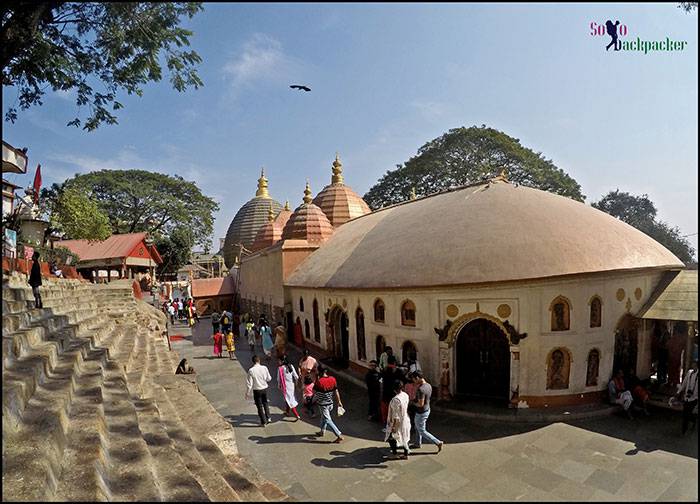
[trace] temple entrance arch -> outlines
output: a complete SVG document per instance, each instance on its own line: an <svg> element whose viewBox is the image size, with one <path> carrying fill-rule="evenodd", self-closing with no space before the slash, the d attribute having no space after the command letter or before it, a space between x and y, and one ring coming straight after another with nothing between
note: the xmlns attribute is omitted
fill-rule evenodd
<svg viewBox="0 0 700 504"><path fill-rule="evenodd" d="M328 338L327 342L329 351L333 357L340 365L347 366L350 358L349 341L349 321L347 313L341 307L337 305L330 310L328 325Z"/></svg>
<svg viewBox="0 0 700 504"><path fill-rule="evenodd" d="M508 338L497 324L485 318L475 318L462 327L457 335L455 359L456 363L456 393L458 397L466 398L473 397L506 401L510 400L510 347Z"/></svg>

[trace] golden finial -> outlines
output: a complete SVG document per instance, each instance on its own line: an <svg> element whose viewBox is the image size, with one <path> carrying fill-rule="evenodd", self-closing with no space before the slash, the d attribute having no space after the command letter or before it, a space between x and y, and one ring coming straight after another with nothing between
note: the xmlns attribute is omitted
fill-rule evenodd
<svg viewBox="0 0 700 504"><path fill-rule="evenodd" d="M312 200L310 185L308 179L306 182L306 186L304 192L304 196L303 200L305 204L310 204Z"/></svg>
<svg viewBox="0 0 700 504"><path fill-rule="evenodd" d="M415 187L412 187L411 190L409 197L410 200L415 200L416 198L416 196Z"/></svg>
<svg viewBox="0 0 700 504"><path fill-rule="evenodd" d="M256 192L256 197L269 198L268 187L268 180L265 176L264 171L264 166L261 169L261 175L258 181L258 188Z"/></svg>
<svg viewBox="0 0 700 504"><path fill-rule="evenodd" d="M270 222L274 221L275 217L275 215L272 203L270 203L270 205L268 213L268 219Z"/></svg>
<svg viewBox="0 0 700 504"><path fill-rule="evenodd" d="M290 201L286 200L284 208L284 210L289 211L291 210L289 204L289 202Z"/></svg>
<svg viewBox="0 0 700 504"><path fill-rule="evenodd" d="M335 160L332 165L332 173L333 171L332 180L332 184L342 184L344 181L342 173L342 164L340 161L338 152L336 152Z"/></svg>

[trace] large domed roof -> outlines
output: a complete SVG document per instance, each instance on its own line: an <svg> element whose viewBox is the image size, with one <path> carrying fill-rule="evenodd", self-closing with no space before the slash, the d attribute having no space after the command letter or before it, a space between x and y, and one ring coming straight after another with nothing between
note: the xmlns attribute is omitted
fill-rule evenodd
<svg viewBox="0 0 700 504"><path fill-rule="evenodd" d="M349 220L366 214L371 212L371 210L365 201L354 191L349 187L344 184L342 172L342 165L337 154L333 165L333 174L331 184L324 187L313 200L313 203L321 208L328 218L334 227L338 227Z"/></svg>
<svg viewBox="0 0 700 504"><path fill-rule="evenodd" d="M324 242L333 234L334 228L320 207L312 203L311 191L307 182L304 193L303 204L296 208L294 212L289 218L284 228L282 235L282 240L305 240L309 242Z"/></svg>
<svg viewBox="0 0 700 504"><path fill-rule="evenodd" d="M226 235L223 251L225 262L228 267L232 267L239 252L238 243L250 249L260 228L268 221L268 215L270 206L276 214L282 209L281 204L269 196L267 180L262 172L258 182L258 189L255 197L244 204L238 211L232 220Z"/></svg>
<svg viewBox="0 0 700 504"><path fill-rule="evenodd" d="M575 274L650 268L682 267L683 263L667 249L644 233L613 217L586 204L544 191L508 183L503 176L488 183L466 187L395 205L353 220L338 228L330 239L301 263L285 284L293 286L336 288L381 288L443 286L533 279Z"/></svg>
<svg viewBox="0 0 700 504"><path fill-rule="evenodd" d="M276 217L271 205L268 214L268 222L261 227L256 236L254 242L250 248L251 251L257 251L271 246L278 242L282 239L282 234L284 226L292 214L287 202Z"/></svg>

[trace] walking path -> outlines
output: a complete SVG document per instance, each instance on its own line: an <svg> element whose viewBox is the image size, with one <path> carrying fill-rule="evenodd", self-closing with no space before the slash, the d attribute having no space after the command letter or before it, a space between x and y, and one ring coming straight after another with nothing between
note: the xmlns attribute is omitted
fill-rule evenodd
<svg viewBox="0 0 700 504"><path fill-rule="evenodd" d="M302 422L283 415L284 402L274 383L276 360L269 365L273 379L269 394L272 423L261 428L253 400L244 400L246 371L251 365L251 354L246 341L236 341L236 361L212 356L212 345L194 346L188 327L176 323L170 333L184 335L186 339L172 342L172 346L196 368L198 386L212 404L234 427L238 452L264 476L277 484L293 498L303 501L412 500L575 500L610 501L629 500L697 501L698 492L698 445L697 430L680 438L680 417L672 411L655 411L652 417L630 421L617 415L591 419L545 424L487 421L464 417L445 412L434 412L428 422L428 430L446 442L439 456L434 446L425 444L405 461L387 461L389 450L379 424L367 422L366 390L337 375L342 399L348 413L340 418L334 417L346 440L341 445L331 444L335 436L330 433L320 440L313 435L319 430L318 421L302 413ZM205 341L209 322L203 318L201 328ZM289 350L296 368L299 359L298 352Z"/></svg>

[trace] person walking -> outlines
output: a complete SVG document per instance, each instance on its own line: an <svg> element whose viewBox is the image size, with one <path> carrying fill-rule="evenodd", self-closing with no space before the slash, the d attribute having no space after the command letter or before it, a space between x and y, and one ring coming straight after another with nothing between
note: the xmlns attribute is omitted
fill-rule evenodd
<svg viewBox="0 0 700 504"><path fill-rule="evenodd" d="M311 374L306 374L303 378L302 386L304 407L311 418L315 418L315 414L313 408L314 384L314 380Z"/></svg>
<svg viewBox="0 0 700 504"><path fill-rule="evenodd" d="M292 412L297 420L301 419L298 413L296 408L298 404L295 395L295 384L299 377L293 366L288 360L286 355L278 356L277 383L278 388L282 391L286 404L285 414L288 415Z"/></svg>
<svg viewBox="0 0 700 504"><path fill-rule="evenodd" d="M184 304L182 299L178 299L178 316L179 320L183 320L185 315L184 308Z"/></svg>
<svg viewBox="0 0 700 504"><path fill-rule="evenodd" d="M682 402L683 408L682 435L686 433L689 423L692 421L694 429L696 425L696 419L693 412L698 403L698 361L694 360L690 368L686 373L677 395Z"/></svg>
<svg viewBox="0 0 700 504"><path fill-rule="evenodd" d="M299 363L300 380L302 380L308 375L312 377L313 382L315 382L317 378L317 368L318 364L316 359L310 355L309 349L304 349L302 357Z"/></svg>
<svg viewBox="0 0 700 504"><path fill-rule="evenodd" d="M268 383L272 380L267 366L261 366L259 356L253 355L252 360L254 365L248 370L247 383L247 388L245 398L249 400L252 393L257 409L261 424L263 427L271 422L267 394Z"/></svg>
<svg viewBox="0 0 700 504"><path fill-rule="evenodd" d="M417 387L415 400L413 402L415 409L415 416L414 420L416 433L416 444L411 448L421 448L422 442L424 437L429 441L437 446L437 454L441 451L444 443L427 431L426 425L430 412L430 401L432 394L432 387L425 379L420 371L413 372L413 382Z"/></svg>
<svg viewBox="0 0 700 504"><path fill-rule="evenodd" d="M390 354L387 359L387 363L385 368L382 373L382 399L380 405L381 421L386 424L389 404L395 394L392 388L392 384L397 380L402 380L402 372L397 368L396 357Z"/></svg>
<svg viewBox="0 0 700 504"><path fill-rule="evenodd" d="M250 352L254 352L256 341L256 336L254 328L254 324L249 320L245 323L245 334L247 335L247 339L250 347Z"/></svg>
<svg viewBox="0 0 700 504"><path fill-rule="evenodd" d="M268 361L270 360L272 352L274 346L272 338L272 332L269 326L266 322L262 322L264 323L260 326L260 331L262 347Z"/></svg>
<svg viewBox="0 0 700 504"><path fill-rule="evenodd" d="M324 437L327 427L331 429L335 434L337 438L332 442L339 443L344 440L341 432L333 421L331 416L335 398L338 404L339 409L343 407L336 381L334 377L328 375L328 370L324 367L319 367L318 370L319 377L314 386L314 401L318 404L321 415L320 430L317 434L317 437Z"/></svg>
<svg viewBox="0 0 700 504"><path fill-rule="evenodd" d="M213 351L214 355L218 357L222 357L223 347L223 335L220 331L211 336L214 342L214 347Z"/></svg>
<svg viewBox="0 0 700 504"><path fill-rule="evenodd" d="M167 309L170 319L171 325L174 325L175 321L175 308L174 308L172 303L170 304L168 304Z"/></svg>
<svg viewBox="0 0 700 504"><path fill-rule="evenodd" d="M389 404L385 435L385 441L388 441L392 452L393 458L398 458L406 459L410 453L409 445L410 435L410 421L407 410L409 401L408 396L403 390L403 382L400 380L395 380L389 387L394 395ZM397 447L403 448L403 456L397 457Z"/></svg>
<svg viewBox="0 0 700 504"><path fill-rule="evenodd" d="M212 329L213 333L214 333L218 332L220 328L220 324L221 314L216 311L215 310L212 314Z"/></svg>
<svg viewBox="0 0 700 504"><path fill-rule="evenodd" d="M276 353L278 357L285 356L286 352L286 331L284 326L282 322L278 320L278 323L274 330L274 342Z"/></svg>
<svg viewBox="0 0 700 504"><path fill-rule="evenodd" d="M234 335L232 331L230 329L229 331L226 335L226 340L227 352L228 350L230 360L236 360L234 353L235 351Z"/></svg>
<svg viewBox="0 0 700 504"><path fill-rule="evenodd" d="M221 316L220 322L222 330L222 332L227 333L231 329L232 321L232 314L226 310L223 310Z"/></svg>
<svg viewBox="0 0 700 504"><path fill-rule="evenodd" d="M29 285L31 286L33 295L35 299L35 308L43 308L43 304L40 293L40 286L42 285L41 270L40 262L39 261L40 255L38 251L34 251L32 258L33 261L28 281Z"/></svg>
<svg viewBox="0 0 700 504"><path fill-rule="evenodd" d="M368 392L368 420L373 421L379 421L380 417L381 385L381 376L377 369L377 360L371 360L369 364L369 369L365 376L365 381Z"/></svg>

